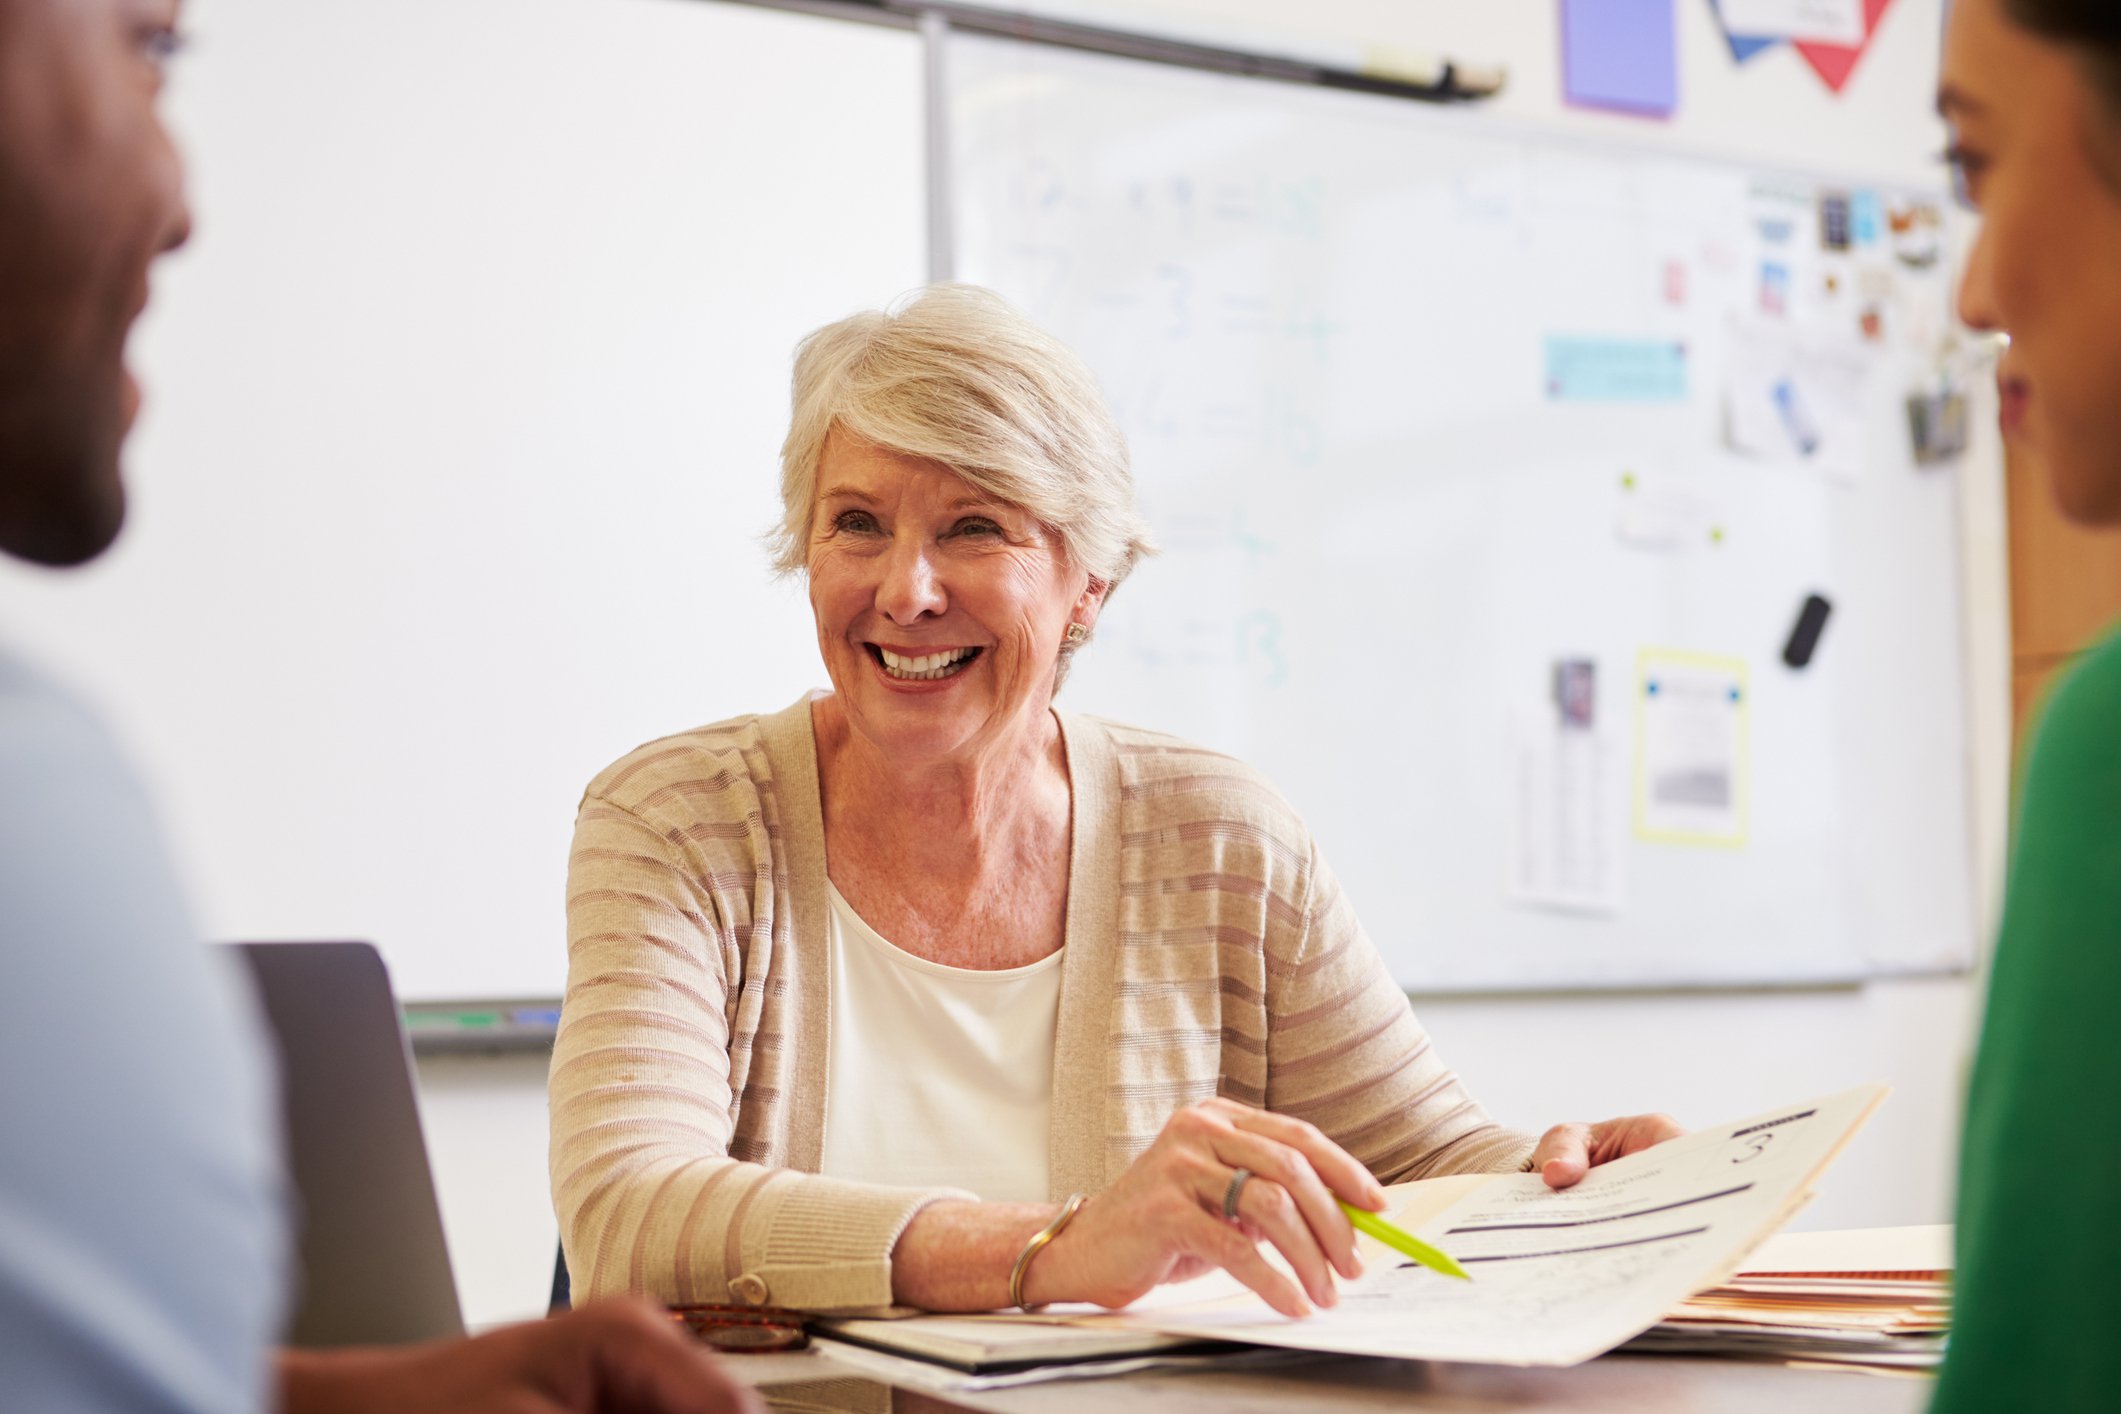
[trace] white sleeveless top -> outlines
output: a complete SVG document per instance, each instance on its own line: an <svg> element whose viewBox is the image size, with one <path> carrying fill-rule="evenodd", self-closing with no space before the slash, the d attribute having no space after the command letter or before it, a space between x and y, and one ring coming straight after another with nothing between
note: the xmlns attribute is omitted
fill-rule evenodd
<svg viewBox="0 0 2121 1414"><path fill-rule="evenodd" d="M908 954L876 934L828 881L831 974L828 1087L820 1171L830 1176L892 1186L964 1188L989 1201L1046 1201L1049 1196L1049 1123L1062 951L1020 968L991 971L946 966Z"/></svg>

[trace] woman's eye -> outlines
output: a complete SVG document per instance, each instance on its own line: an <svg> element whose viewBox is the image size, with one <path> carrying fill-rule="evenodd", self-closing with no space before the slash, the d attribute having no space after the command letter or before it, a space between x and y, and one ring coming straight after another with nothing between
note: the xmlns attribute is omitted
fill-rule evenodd
<svg viewBox="0 0 2121 1414"><path fill-rule="evenodd" d="M866 533L876 529L876 522L873 516L866 511L848 510L840 513L834 518L833 527L836 531L846 533Z"/></svg>
<svg viewBox="0 0 2121 1414"><path fill-rule="evenodd" d="M1987 166L1987 158L1955 141L1945 152L1944 159L1948 165L1955 200L1963 207L1971 211L1978 210L1980 182Z"/></svg>
<svg viewBox="0 0 2121 1414"><path fill-rule="evenodd" d="M151 25L140 28L136 37L141 54L159 70L167 70L174 59L186 49L187 37L172 25Z"/></svg>
<svg viewBox="0 0 2121 1414"><path fill-rule="evenodd" d="M997 537L1001 535L1001 529L995 522L982 518L968 518L957 523L953 533L974 538Z"/></svg>

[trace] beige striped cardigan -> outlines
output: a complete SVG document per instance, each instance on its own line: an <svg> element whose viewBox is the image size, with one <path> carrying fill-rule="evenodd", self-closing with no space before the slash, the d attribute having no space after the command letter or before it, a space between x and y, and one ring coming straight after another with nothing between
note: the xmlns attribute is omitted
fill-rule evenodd
<svg viewBox="0 0 2121 1414"><path fill-rule="evenodd" d="M644 1292L668 1301L740 1301L825 1310L889 1305L891 1252L902 1229L923 1205L962 1193L889 1188L820 1176L829 1030L826 869L809 702L771 715L739 718L643 745L594 779L580 807L568 879L569 981L550 1074L551 1185L577 1293ZM1231 758L1099 719L1059 714L1073 789L1073 841L1051 1110L1051 1193L1097 1190L1118 1176L1179 1107L1219 1094L1310 1120L1386 1180L1519 1167L1533 1140L1494 1124L1439 1059L1292 809L1255 773Z"/></svg>

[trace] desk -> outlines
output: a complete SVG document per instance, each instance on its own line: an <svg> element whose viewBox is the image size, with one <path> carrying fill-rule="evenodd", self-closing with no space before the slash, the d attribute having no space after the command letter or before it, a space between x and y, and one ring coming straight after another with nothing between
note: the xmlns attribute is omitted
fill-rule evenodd
<svg viewBox="0 0 2121 1414"><path fill-rule="evenodd" d="M1144 1373L1093 1382L1063 1381L1022 1388L946 1396L959 1405L1000 1414L1072 1414L1093 1406L1103 1414L1249 1414L1281 1414L1290 1410L1363 1411L1384 1409L1496 1414L1500 1411L1570 1411L1574 1414L1693 1414L1697 1411L1737 1414L1916 1414L1928 1405L1931 1380L1790 1369L1771 1365L1700 1358L1609 1356L1572 1369L1534 1369L1332 1357L1265 1370ZM762 1385L863 1375L814 1352L744 1356L728 1362L743 1378ZM902 1396L896 1408L849 1406L863 1414L912 1414L928 1406Z"/></svg>

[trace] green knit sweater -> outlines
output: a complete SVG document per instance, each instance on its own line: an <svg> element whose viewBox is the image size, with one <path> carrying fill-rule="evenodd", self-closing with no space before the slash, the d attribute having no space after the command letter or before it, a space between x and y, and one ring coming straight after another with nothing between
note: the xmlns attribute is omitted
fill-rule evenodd
<svg viewBox="0 0 2121 1414"><path fill-rule="evenodd" d="M1933 1414L2014 1409L2061 1411L2121 1409L2121 635L2086 656L2050 696L2025 765L2005 910L1968 1102L1958 1205L1956 1313Z"/></svg>

